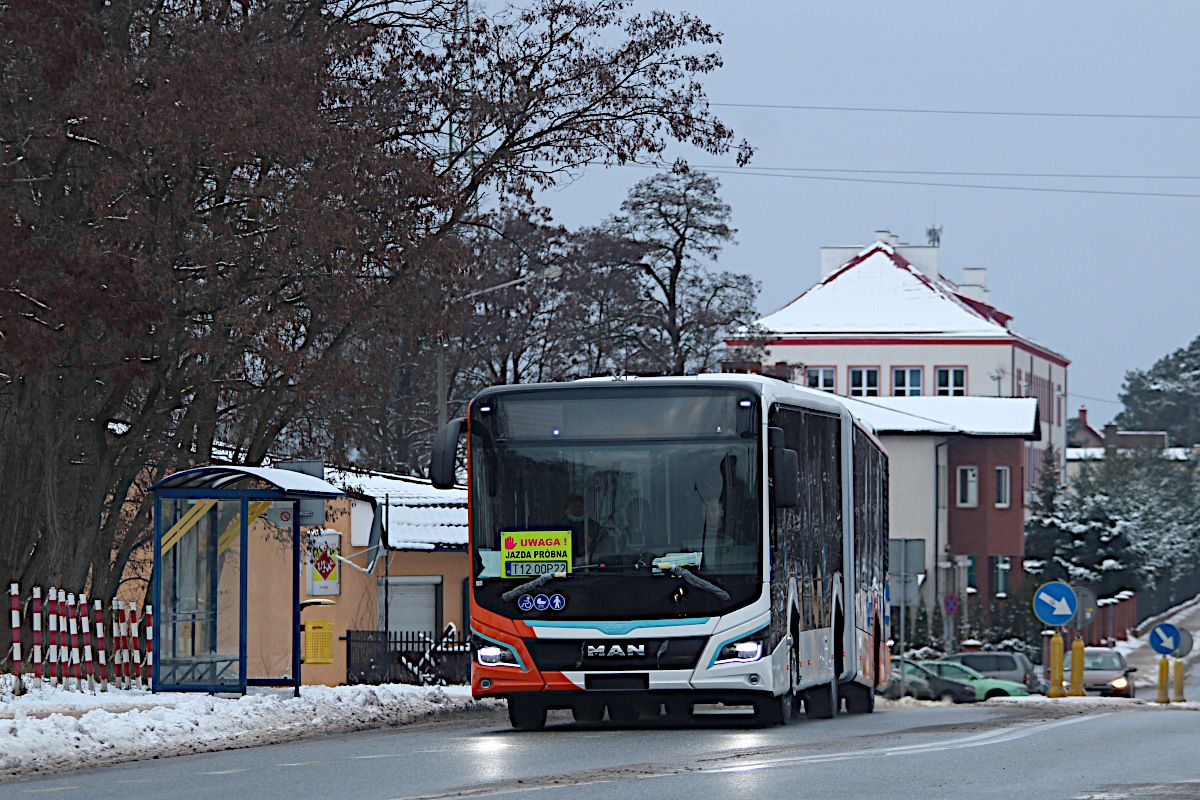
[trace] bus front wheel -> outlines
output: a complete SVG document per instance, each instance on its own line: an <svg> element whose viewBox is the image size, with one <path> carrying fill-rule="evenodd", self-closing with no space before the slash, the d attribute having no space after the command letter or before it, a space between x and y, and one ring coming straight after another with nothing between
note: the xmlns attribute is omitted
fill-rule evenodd
<svg viewBox="0 0 1200 800"><path fill-rule="evenodd" d="M544 728L547 715L547 708L541 703L530 699L509 697L508 702L508 708L511 727L517 730L540 730Z"/></svg>

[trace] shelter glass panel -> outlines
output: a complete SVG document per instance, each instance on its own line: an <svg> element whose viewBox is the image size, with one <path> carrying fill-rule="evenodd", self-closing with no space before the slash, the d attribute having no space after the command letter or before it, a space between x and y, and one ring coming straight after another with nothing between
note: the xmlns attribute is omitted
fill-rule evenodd
<svg viewBox="0 0 1200 800"><path fill-rule="evenodd" d="M241 662L241 606L243 562L241 500L193 499L163 499L162 504L160 557L162 610L158 663L160 684L223 687L239 687L243 682Z"/></svg>
<svg viewBox="0 0 1200 800"><path fill-rule="evenodd" d="M247 627L246 666L248 682L293 678L293 632L291 623L294 605L294 582L298 579L293 544L293 519L297 511L295 501L249 500L247 510Z"/></svg>

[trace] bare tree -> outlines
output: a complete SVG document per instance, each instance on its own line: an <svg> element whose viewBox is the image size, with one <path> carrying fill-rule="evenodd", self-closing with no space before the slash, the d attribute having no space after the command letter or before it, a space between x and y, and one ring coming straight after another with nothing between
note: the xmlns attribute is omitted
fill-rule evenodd
<svg viewBox="0 0 1200 800"><path fill-rule="evenodd" d="M20 581L89 587L94 596L112 595L149 532L145 486L182 466L210 460L216 443L226 458L255 465L280 445L300 454L335 456L348 437L323 426L338 405L317 401L341 393L343 408L379 407L387 438L409 422L376 401L387 381L420 382L428 345L450 321L438 298L469 273L461 255L475 247L463 233L479 223L480 197L523 197L593 162L653 159L673 137L714 153L729 148L733 134L710 114L697 78L719 66L716 32L690 15L631 15L624 0L539 0L529 9L504 7L488 18L455 19L448 4L261 0L196 3L179 0L12 0L0 10L0 315L0 520L0 576ZM371 368L382 361L364 345L385 336L411 353L409 377Z"/></svg>
<svg viewBox="0 0 1200 800"><path fill-rule="evenodd" d="M730 226L731 208L719 197L719 182L713 177L678 163L670 173L661 173L635 184L611 225L614 230L644 250L640 263L646 289L647 315L641 326L640 356L648 369L678 375L711 370L719 366L723 335L753 323L758 285L747 276L709 270L723 248L734 241L735 230Z"/></svg>

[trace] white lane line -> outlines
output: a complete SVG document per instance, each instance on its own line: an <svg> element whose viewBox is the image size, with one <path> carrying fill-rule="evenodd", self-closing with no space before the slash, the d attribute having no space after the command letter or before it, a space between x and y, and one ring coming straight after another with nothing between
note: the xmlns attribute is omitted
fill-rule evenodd
<svg viewBox="0 0 1200 800"><path fill-rule="evenodd" d="M379 754L367 755L349 756L348 759L368 759L391 758L396 758L405 756L405 753L391 753L387 754Z"/></svg>
<svg viewBox="0 0 1200 800"><path fill-rule="evenodd" d="M287 763L281 763L276 766L282 767L292 767L316 764L321 764L332 763L327 760L316 760L312 761Z"/></svg>
<svg viewBox="0 0 1200 800"><path fill-rule="evenodd" d="M205 772L195 773L202 775L221 775L238 773L250 771L248 768L242 768L238 769L234 769L218 771Z"/></svg>
<svg viewBox="0 0 1200 800"><path fill-rule="evenodd" d="M707 773L729 773L807 763L818 763L871 757L905 755L999 744L1023 738L1055 728L1101 717L1113 712L1071 718L1043 724L1025 725L977 734L949 741L938 741L905 746L847 751L833 753L765 759L756 762L727 767L700 768L692 771Z"/></svg>
<svg viewBox="0 0 1200 800"><path fill-rule="evenodd" d="M76 790L84 789L84 786L67 786L63 787L54 787L48 788L26 789L22 791L30 793L37 793L56 792Z"/></svg>

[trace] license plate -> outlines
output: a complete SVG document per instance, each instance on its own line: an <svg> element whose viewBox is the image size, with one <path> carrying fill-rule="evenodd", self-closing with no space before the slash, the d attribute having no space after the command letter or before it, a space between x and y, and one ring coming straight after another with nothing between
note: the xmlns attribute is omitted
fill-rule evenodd
<svg viewBox="0 0 1200 800"><path fill-rule="evenodd" d="M529 562L521 561L515 562L511 561L506 564L507 570L506 577L536 577L547 573L568 572L568 566L566 561Z"/></svg>

